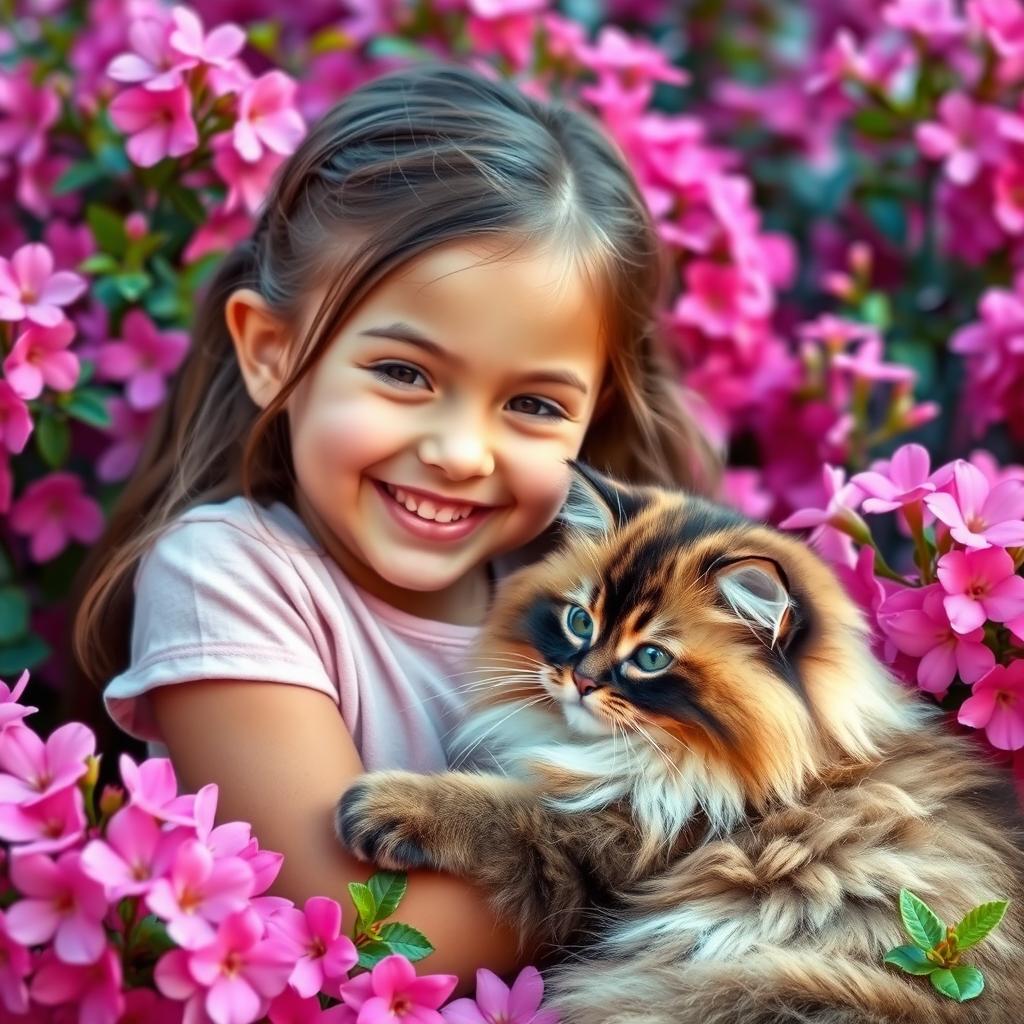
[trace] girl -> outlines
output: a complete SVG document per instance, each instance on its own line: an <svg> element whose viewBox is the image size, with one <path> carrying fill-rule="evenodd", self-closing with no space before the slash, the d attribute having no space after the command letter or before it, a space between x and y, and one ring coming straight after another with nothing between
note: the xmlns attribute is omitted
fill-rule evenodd
<svg viewBox="0 0 1024 1024"><path fill-rule="evenodd" d="M467 698L459 676L489 601L498 555L518 557L549 528L569 489L568 459L577 457L634 481L696 486L711 479L713 458L679 403L653 332L663 276L657 238L640 193L616 148L584 113L531 100L512 86L457 67L421 65L379 78L354 92L325 116L281 169L252 237L226 257L198 310L191 352L105 535L91 556L75 625L76 655L122 729L167 749L185 786L218 783L222 816L251 821L262 844L286 855L275 891L298 902L316 893L342 898L347 882L369 873L333 839L332 812L338 795L363 771L393 766L433 772L445 768L444 737L459 721ZM436 944L429 969L470 979L479 965L506 972L516 964L515 942L471 884L442 874L414 873L400 914Z"/></svg>

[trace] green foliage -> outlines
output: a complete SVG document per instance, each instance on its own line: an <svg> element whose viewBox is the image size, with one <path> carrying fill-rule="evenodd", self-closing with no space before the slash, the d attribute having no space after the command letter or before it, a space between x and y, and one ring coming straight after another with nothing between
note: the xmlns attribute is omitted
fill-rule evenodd
<svg viewBox="0 0 1024 1024"><path fill-rule="evenodd" d="M359 956L358 966L367 971L389 955L403 955L413 962L423 959L433 951L433 947L423 934L411 926L397 922L381 923L396 911L407 890L407 879L404 873L378 872L365 883L349 883L349 892L357 913L353 936Z"/></svg>
<svg viewBox="0 0 1024 1024"><path fill-rule="evenodd" d="M946 926L923 901L907 889L901 889L899 901L900 913L905 930L914 943L893 948L884 956L884 962L914 976L928 976L935 991L960 1003L977 997L984 989L984 979L980 969L960 963L961 954L981 941L1003 920L1009 901L993 901L974 908L954 927Z"/></svg>

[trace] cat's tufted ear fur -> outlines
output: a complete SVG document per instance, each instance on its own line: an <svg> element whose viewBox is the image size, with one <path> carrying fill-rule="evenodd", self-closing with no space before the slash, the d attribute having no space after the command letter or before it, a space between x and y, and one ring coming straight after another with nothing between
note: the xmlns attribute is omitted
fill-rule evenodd
<svg viewBox="0 0 1024 1024"><path fill-rule="evenodd" d="M558 517L564 525L587 536L600 537L622 526L642 507L643 503L636 493L581 462L570 460L569 464L573 472L569 493Z"/></svg>
<svg viewBox="0 0 1024 1024"><path fill-rule="evenodd" d="M715 580L719 593L734 613L750 625L761 636L767 634L769 647L774 648L788 634L794 602L790 594L784 570L774 560L761 556L731 558L719 563L715 570Z"/></svg>

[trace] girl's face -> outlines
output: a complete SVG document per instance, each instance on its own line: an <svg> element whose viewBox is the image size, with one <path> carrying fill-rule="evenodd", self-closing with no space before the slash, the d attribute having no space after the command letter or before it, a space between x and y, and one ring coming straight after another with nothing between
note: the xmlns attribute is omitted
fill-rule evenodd
<svg viewBox="0 0 1024 1024"><path fill-rule="evenodd" d="M467 593L466 584L488 559L531 541L552 521L564 500L570 480L566 460L577 455L592 416L605 365L600 302L583 275L543 249L526 249L499 259L478 244L450 243L422 256L381 283L347 321L322 358L289 399L288 407L300 512L356 583L407 610L445 612L442 591Z"/></svg>

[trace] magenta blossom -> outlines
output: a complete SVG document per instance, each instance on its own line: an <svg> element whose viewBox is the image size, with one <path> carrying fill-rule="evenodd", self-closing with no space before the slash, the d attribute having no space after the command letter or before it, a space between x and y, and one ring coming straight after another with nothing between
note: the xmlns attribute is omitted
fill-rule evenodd
<svg viewBox="0 0 1024 1024"><path fill-rule="evenodd" d="M134 308L125 315L122 325L122 336L101 346L97 355L97 374L106 379L126 382L126 398L132 408L142 411L153 409L162 403L166 396L166 378L178 369L188 349L189 341L187 332L175 330L160 331L142 309Z"/></svg>
<svg viewBox="0 0 1024 1024"><path fill-rule="evenodd" d="M1024 480L1009 479L992 486L979 469L969 462L958 460L954 464L950 490L925 496L924 501L931 512L949 527L952 538L967 547L981 549L991 546L1007 547L1024 545Z"/></svg>
<svg viewBox="0 0 1024 1024"><path fill-rule="evenodd" d="M60 112L60 100L58 94L50 85L34 85L28 64L21 63L18 73L0 73L0 156L16 156L20 164L32 165L42 157L46 148L46 133L58 119Z"/></svg>
<svg viewBox="0 0 1024 1024"><path fill-rule="evenodd" d="M64 319L62 308L72 303L87 289L86 281L75 272L63 270L55 272L53 255L47 246L41 243L29 243L16 250L10 260L0 257L0 320L15 321L27 319L43 327L54 327Z"/></svg>
<svg viewBox="0 0 1024 1024"><path fill-rule="evenodd" d="M40 563L48 561L63 551L71 539L87 544L97 540L103 528L103 514L97 502L85 494L81 478L67 471L50 474L29 484L22 495L13 505L8 521L13 532L30 537L29 551L33 560Z"/></svg>
<svg viewBox="0 0 1024 1024"><path fill-rule="evenodd" d="M987 619L1002 623L1024 614L1024 578L1016 575L1013 560L1007 552L999 548L987 548L982 550L951 551L942 556L937 564L938 579L946 593L943 604L953 629L962 634L968 633L982 626Z"/></svg>
<svg viewBox="0 0 1024 1024"><path fill-rule="evenodd" d="M779 524L781 529L802 529L814 527L831 526L839 528L860 520L855 511L863 499L863 493L859 487L851 481L845 482L845 470L827 464L821 468L825 502L824 508L803 508L795 512Z"/></svg>
<svg viewBox="0 0 1024 1024"><path fill-rule="evenodd" d="M77 1020L82 1024L116 1024L121 1021L125 1006L125 997L122 991L122 971L120 958L116 950L106 947L96 962L84 965L64 962L52 955L45 955L32 980L30 992L34 1003L44 1006L56 1006L73 1005L77 1010Z"/></svg>
<svg viewBox="0 0 1024 1024"><path fill-rule="evenodd" d="M979 626L965 633L958 633L951 627L944 605L944 591L938 583L922 588L904 588L888 595L878 609L877 618L880 627L900 651L917 659L916 680L920 690L943 696L958 674L965 683L977 682L995 663L995 654L984 644L984 631Z"/></svg>
<svg viewBox="0 0 1024 1024"><path fill-rule="evenodd" d="M82 793L75 785L59 791L31 805L0 803L0 838L10 843L19 843L18 854L39 853L56 853L69 848L80 841L87 824Z"/></svg>
<svg viewBox="0 0 1024 1024"><path fill-rule="evenodd" d="M39 710L34 707L22 705L19 701L28 683L30 675L27 669L20 675L13 688L9 688L6 683L0 680L0 733L10 725ZM0 743L2 743L2 735L0 735Z"/></svg>
<svg viewBox="0 0 1024 1024"><path fill-rule="evenodd" d="M881 513L888 512L919 501L927 494L933 493L937 487L931 475L929 454L923 446L916 444L907 444L900 447L893 455L891 461L875 463L871 470L855 474L850 481L862 490L866 496L862 505L864 511L870 513Z"/></svg>
<svg viewBox="0 0 1024 1024"><path fill-rule="evenodd" d="M139 411L131 407L125 399L116 396L108 399L107 408L112 420L107 430L114 442L102 453L96 465L97 478L105 482L116 482L126 479L131 473L138 460L154 414L153 410Z"/></svg>
<svg viewBox="0 0 1024 1024"><path fill-rule="evenodd" d="M936 49L943 49L964 36L967 26L965 21L957 15L953 0L895 0L882 10L883 20L892 26L911 32L925 40Z"/></svg>
<svg viewBox="0 0 1024 1024"><path fill-rule="evenodd" d="M600 29L595 44L582 47L579 54L588 67L600 74L612 73L635 80L683 85L689 80L689 76L680 69L670 64L664 52L656 46L641 39L632 38L615 25L606 25Z"/></svg>
<svg viewBox="0 0 1024 1024"><path fill-rule="evenodd" d="M233 64L235 59L245 45L246 39L245 31L235 23L227 22L219 25L207 34L199 15L190 8L180 5L173 8L172 15L174 27L169 40L171 48L193 65L202 64L212 68L229 69Z"/></svg>
<svg viewBox="0 0 1024 1024"><path fill-rule="evenodd" d="M31 959L28 949L9 935L4 912L0 909L0 1003L12 1014L25 1014L28 1008L28 992L24 980L31 970Z"/></svg>
<svg viewBox="0 0 1024 1024"><path fill-rule="evenodd" d="M32 324L19 336L2 365L10 388L23 399L30 400L39 397L45 385L58 392L69 392L78 380L80 369L79 357L67 349L75 337L75 327L71 321L64 319L51 328Z"/></svg>
<svg viewBox="0 0 1024 1024"><path fill-rule="evenodd" d="M17 394L8 381L0 379L0 444L12 454L21 453L33 429L32 419L25 401Z"/></svg>
<svg viewBox="0 0 1024 1024"><path fill-rule="evenodd" d="M0 740L0 802L16 803L28 806L75 784L87 771L86 759L95 754L95 735L85 726L75 721L59 726L45 742L31 729L21 725L15 725L5 730Z"/></svg>
<svg viewBox="0 0 1024 1024"><path fill-rule="evenodd" d="M224 134L213 139L214 159L214 169L229 187L220 216L233 213L243 207L251 217L258 211L270 187L274 174L286 158L268 148L262 149L255 161L249 161L242 157L228 135ZM246 235L251 229L250 222L243 221ZM233 226L228 222L228 231Z"/></svg>
<svg viewBox="0 0 1024 1024"><path fill-rule="evenodd" d="M968 0L967 9L971 21L982 30L998 54L1005 59L1024 58L1024 12L1018 0Z"/></svg>
<svg viewBox="0 0 1024 1024"><path fill-rule="evenodd" d="M194 1014L201 1008L217 1024L250 1024L265 1014L270 1000L284 990L293 963L286 943L280 938L264 936L264 923L253 909L247 908L230 915L221 923L212 942L198 951L172 950L158 962L155 974L157 988L171 999L188 1000L185 1020L199 1020Z"/></svg>
<svg viewBox="0 0 1024 1024"><path fill-rule="evenodd" d="M358 954L352 941L341 932L342 910L336 901L323 897L312 897L306 901L301 912L296 908L273 917L270 930L279 932L292 943L295 966L289 978L290 984L300 996L307 997L320 993L326 979L334 980L345 977L358 960Z"/></svg>
<svg viewBox="0 0 1024 1024"><path fill-rule="evenodd" d="M153 91L165 91L178 88L183 82L182 72L196 65L197 60L173 49L170 44L170 37L174 27L167 15L154 16L158 8L153 8L147 16L132 19L129 24L127 34L133 51L119 54L107 65L107 73L110 78L123 83L138 83Z"/></svg>
<svg viewBox="0 0 1024 1024"><path fill-rule="evenodd" d="M144 88L131 88L116 96L109 106L110 119L119 130L129 135L125 150L134 163L142 167L150 167L167 157L179 157L194 150L199 142L198 131L191 112L191 96L184 84L165 91L154 91Z"/></svg>
<svg viewBox="0 0 1024 1024"><path fill-rule="evenodd" d="M282 71L274 70L264 74L243 89L238 101L238 117L233 130L233 145L245 161L256 162L266 148L282 156L292 154L305 133L305 122L294 105L297 83Z"/></svg>
<svg viewBox="0 0 1024 1024"><path fill-rule="evenodd" d="M949 92L941 99L938 106L941 122L925 122L917 125L916 140L922 154L931 159L944 161L944 173L955 185L964 186L971 184L986 164L997 165L1001 159L1005 148L998 131L999 119L996 110L973 102L967 95L957 92Z"/></svg>
<svg viewBox="0 0 1024 1024"><path fill-rule="evenodd" d="M355 1011L354 1024L401 1024L406 1021L422 1024L444 1024L444 1019L438 1010L453 990L458 980L455 975L429 975L417 977L414 968L404 956L392 955L383 959L368 972L354 978L341 987L341 997L345 1004Z"/></svg>
<svg viewBox="0 0 1024 1024"><path fill-rule="evenodd" d="M543 994L543 980L536 967L528 966L521 971L510 988L493 972L482 968L477 971L475 999L457 999L440 1011L447 1024L557 1024L559 1017L556 1011L539 1009Z"/></svg>
<svg viewBox="0 0 1024 1024"><path fill-rule="evenodd" d="M195 799L189 795L178 797L178 786L171 761L166 758L149 758L137 766L128 754L122 754L119 760L120 774L131 803L162 821L190 826L194 825L193 805Z"/></svg>
<svg viewBox="0 0 1024 1024"><path fill-rule="evenodd" d="M8 933L18 941L30 946L39 945L53 940L55 954L66 964L91 964L99 960L107 946L102 921L108 909L102 886L83 873L78 852L66 851L55 861L45 854L16 854L10 861L10 876L13 886L24 897L9 908L7 916Z"/></svg>
<svg viewBox="0 0 1024 1024"><path fill-rule="evenodd" d="M990 743L999 750L1018 750L1024 747L1024 660L1018 659L1007 666L997 665L978 682L974 686L972 694L961 706L958 715L958 721L965 725L984 730Z"/></svg>

